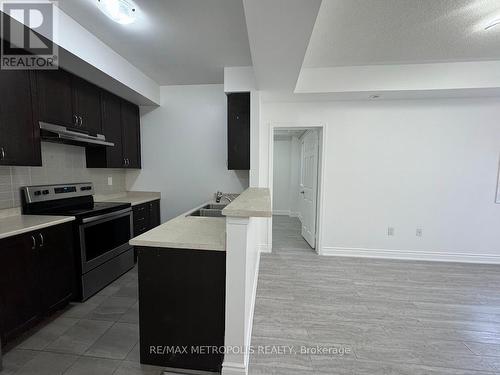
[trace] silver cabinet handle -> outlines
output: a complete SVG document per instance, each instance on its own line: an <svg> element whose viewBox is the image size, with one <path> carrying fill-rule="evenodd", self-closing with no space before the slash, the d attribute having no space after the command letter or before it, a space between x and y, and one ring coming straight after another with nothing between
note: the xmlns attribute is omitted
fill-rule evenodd
<svg viewBox="0 0 500 375"><path fill-rule="evenodd" d="M79 116L79 122L80 126L83 126L83 121L82 116Z"/></svg>
<svg viewBox="0 0 500 375"><path fill-rule="evenodd" d="M5 158L6 153L5 152L4 147L1 147L0 150L0 160L4 160Z"/></svg>
<svg viewBox="0 0 500 375"><path fill-rule="evenodd" d="M32 249L33 251L36 247L36 240L34 236L33 235L31 236L32 242Z"/></svg>
<svg viewBox="0 0 500 375"><path fill-rule="evenodd" d="M73 125L77 126L78 124L78 117L75 113L75 115L73 115Z"/></svg>
<svg viewBox="0 0 500 375"><path fill-rule="evenodd" d="M41 247L45 246L44 245L44 238L42 233L39 233L39 237L41 241L40 246Z"/></svg>

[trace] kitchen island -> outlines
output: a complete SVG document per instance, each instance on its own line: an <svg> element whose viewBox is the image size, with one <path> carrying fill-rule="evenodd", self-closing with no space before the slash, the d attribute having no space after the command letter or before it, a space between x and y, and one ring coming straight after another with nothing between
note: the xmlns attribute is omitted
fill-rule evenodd
<svg viewBox="0 0 500 375"><path fill-rule="evenodd" d="M175 218L131 240L130 244L138 248L140 347L141 363L162 366L172 369L205 371L219 373L232 366L240 366L240 356L234 357L234 362L228 361L228 355L224 356L224 345L246 346L253 311L252 294L247 293L256 288L256 274L258 269L259 249L256 240L257 220L268 218L272 215L269 190L250 188L223 209L221 217L203 217L199 213L209 202Z"/></svg>
<svg viewBox="0 0 500 375"><path fill-rule="evenodd" d="M220 372L223 358L223 353L208 352L202 354L210 347L222 347L224 342L225 280L225 217L204 217L191 215L200 209L197 207L129 241L138 249L138 256L141 363L176 369L197 370Z"/></svg>

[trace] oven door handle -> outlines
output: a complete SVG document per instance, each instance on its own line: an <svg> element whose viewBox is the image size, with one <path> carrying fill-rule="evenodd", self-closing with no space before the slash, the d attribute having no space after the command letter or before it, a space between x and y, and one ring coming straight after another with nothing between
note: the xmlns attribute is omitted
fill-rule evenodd
<svg viewBox="0 0 500 375"><path fill-rule="evenodd" d="M82 219L82 223L84 224L89 223L108 218L112 218L116 216L120 216L122 214L127 213L132 211L132 209L131 208L127 208L122 210L109 213L91 217Z"/></svg>

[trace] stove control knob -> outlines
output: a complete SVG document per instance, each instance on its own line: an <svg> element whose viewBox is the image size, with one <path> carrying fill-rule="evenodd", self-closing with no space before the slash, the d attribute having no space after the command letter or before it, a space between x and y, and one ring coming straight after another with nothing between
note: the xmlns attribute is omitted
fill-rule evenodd
<svg viewBox="0 0 500 375"><path fill-rule="evenodd" d="M49 194L49 190L43 190L42 193L44 195L48 195Z"/></svg>
<svg viewBox="0 0 500 375"><path fill-rule="evenodd" d="M35 191L34 194L36 196L40 196L41 195L41 191Z"/></svg>

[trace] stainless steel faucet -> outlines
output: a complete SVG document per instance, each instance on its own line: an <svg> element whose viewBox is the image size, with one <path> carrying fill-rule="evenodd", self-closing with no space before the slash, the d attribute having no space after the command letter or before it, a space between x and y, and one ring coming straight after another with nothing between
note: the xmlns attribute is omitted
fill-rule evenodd
<svg viewBox="0 0 500 375"><path fill-rule="evenodd" d="M216 194L216 202L219 203L220 203L221 200L223 196L223 193L219 191L217 191Z"/></svg>
<svg viewBox="0 0 500 375"><path fill-rule="evenodd" d="M220 203L221 199L223 198L227 200L230 204L232 202L232 198L229 196L219 191L217 191L216 196L216 202L219 203Z"/></svg>

